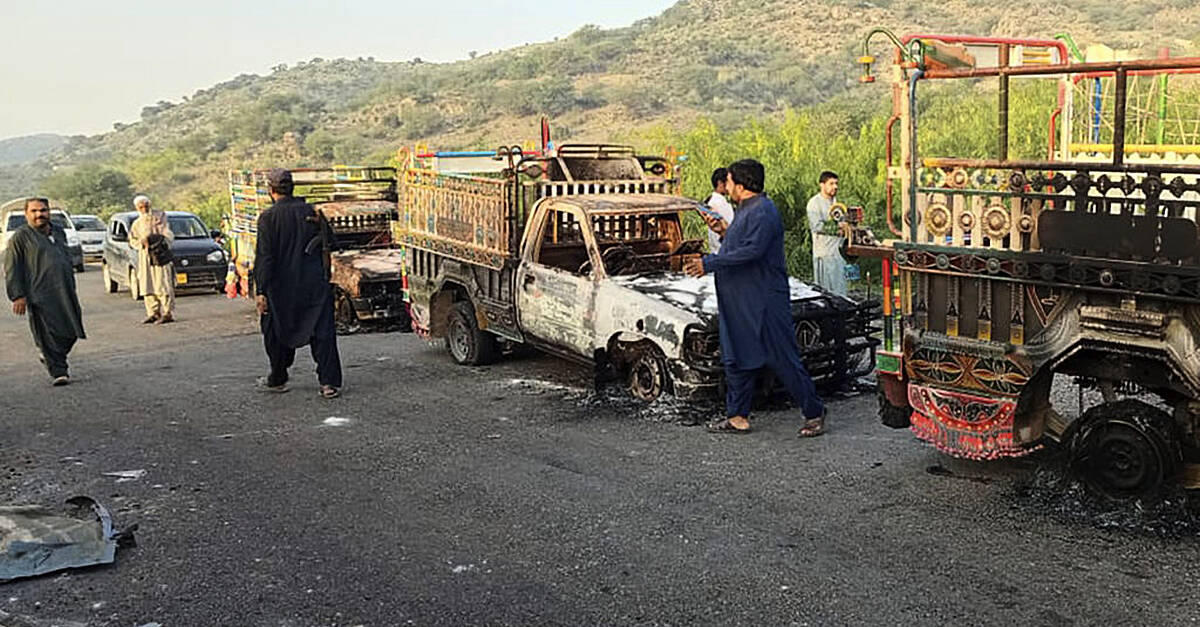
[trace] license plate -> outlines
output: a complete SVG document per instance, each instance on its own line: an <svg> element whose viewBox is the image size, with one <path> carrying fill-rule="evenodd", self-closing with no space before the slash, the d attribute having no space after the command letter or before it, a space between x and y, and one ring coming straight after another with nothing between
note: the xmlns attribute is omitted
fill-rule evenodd
<svg viewBox="0 0 1200 627"><path fill-rule="evenodd" d="M188 278L185 273L176 273L176 283L181 285L187 283Z"/></svg>

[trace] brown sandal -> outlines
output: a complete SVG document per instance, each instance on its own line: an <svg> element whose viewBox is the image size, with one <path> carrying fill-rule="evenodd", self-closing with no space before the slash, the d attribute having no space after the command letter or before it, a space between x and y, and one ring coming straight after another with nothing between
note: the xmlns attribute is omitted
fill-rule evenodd
<svg viewBox="0 0 1200 627"><path fill-rule="evenodd" d="M729 418L711 422L706 425L707 430L711 433L722 433L727 434L734 433L741 434L748 433L753 429L750 427L744 428L739 428L733 425Z"/></svg>
<svg viewBox="0 0 1200 627"><path fill-rule="evenodd" d="M804 425L798 432L799 437L807 438L819 436L825 434L825 412L820 417L808 419L807 418Z"/></svg>

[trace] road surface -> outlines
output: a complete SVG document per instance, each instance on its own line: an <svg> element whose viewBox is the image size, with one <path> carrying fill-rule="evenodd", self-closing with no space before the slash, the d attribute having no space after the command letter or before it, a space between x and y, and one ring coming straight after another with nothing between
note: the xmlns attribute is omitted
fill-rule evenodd
<svg viewBox="0 0 1200 627"><path fill-rule="evenodd" d="M118 527L138 523L137 547L119 550L115 564L0 585L0 612L36 619L122 627L157 622L164 626L634 625L994 624L998 625L1193 624L1200 619L1197 528L1186 506L1171 503L1163 513L1097 511L1073 491L1060 494L1038 460L991 464L950 461L908 435L878 426L871 395L833 401L828 435L811 441L796 438L797 419L787 411L761 414L752 435L724 437L678 423L695 414L668 405L648 409L590 388L587 370L545 357L516 358L488 368L457 368L440 349L410 334L364 334L340 338L347 385L341 400L320 400L310 358L301 350L288 395L265 395L251 385L266 364L250 304L210 294L180 296L176 325L143 326L141 304L100 290L99 270L78 275L88 334L70 357L75 384L53 389L38 364L24 321L5 311L0 318L0 397L0 504L56 503L76 494L93 495L113 511ZM102 472L145 469L139 480L120 482Z"/></svg>

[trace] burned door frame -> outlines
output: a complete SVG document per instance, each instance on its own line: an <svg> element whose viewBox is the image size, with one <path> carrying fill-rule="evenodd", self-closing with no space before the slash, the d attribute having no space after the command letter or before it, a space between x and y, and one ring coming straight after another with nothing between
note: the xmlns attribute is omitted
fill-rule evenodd
<svg viewBox="0 0 1200 627"><path fill-rule="evenodd" d="M538 343L588 360L593 359L594 345L595 298L599 283L604 277L603 264L597 253L594 236L582 210L567 203L548 201L542 201L534 208L533 217L538 228L535 237L527 238L520 266L517 271L515 288L520 325L527 335ZM573 217L592 268L589 276L541 263L541 254L554 211Z"/></svg>

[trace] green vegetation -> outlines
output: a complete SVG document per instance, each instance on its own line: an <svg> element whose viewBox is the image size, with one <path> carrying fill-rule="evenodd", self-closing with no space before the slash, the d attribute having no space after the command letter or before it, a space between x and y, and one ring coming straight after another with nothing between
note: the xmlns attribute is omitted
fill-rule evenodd
<svg viewBox="0 0 1200 627"><path fill-rule="evenodd" d="M0 167L0 197L59 187L91 165L125 174L133 191L148 193L163 208L219 213L228 169L385 161L399 146L419 142L445 149L491 147L536 139L538 116L552 116L556 140L605 141L647 137L685 147L696 156L692 171L735 155L758 154L789 181L777 194L808 194L813 175L824 166L853 170L845 185L882 188L867 154L878 160L882 89L857 85L855 59L862 34L875 25L887 25L901 32L927 31L1012 34L1028 27L1028 35L1045 37L1069 29L1081 43L1102 42L1154 54L1158 45L1171 44L1182 55L1196 39L1200 7L1183 0L1130 0L1117 9L1103 0L1048 6L1025 0L960 7L920 0L912 2L825 0L799 5L789 0L683 0L659 15L616 30L585 26L565 37L497 52L470 54L470 59L454 63L380 62L372 58L312 60L276 65L268 75L241 75L175 102L163 101L144 107L140 120L95 137L73 138L39 161ZM958 133L928 133L931 151L984 127L978 122L996 114L984 90L974 90L966 100L949 94L929 124L943 123ZM1013 143L1045 146L1044 118L1040 109L1026 121L1013 119ZM992 145L984 133L970 144L986 154ZM797 247L807 240L801 229L793 229ZM1142 17L1117 20L1117 13ZM863 191L862 202L876 202ZM717 144L702 147L707 136Z"/></svg>
<svg viewBox="0 0 1200 627"><path fill-rule="evenodd" d="M106 215L128 206L133 196L133 190L129 177L122 171L91 164L57 172L43 180L39 188L43 195L65 203L69 210L79 213L100 213Z"/></svg>

